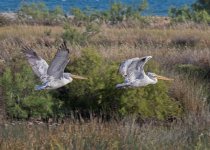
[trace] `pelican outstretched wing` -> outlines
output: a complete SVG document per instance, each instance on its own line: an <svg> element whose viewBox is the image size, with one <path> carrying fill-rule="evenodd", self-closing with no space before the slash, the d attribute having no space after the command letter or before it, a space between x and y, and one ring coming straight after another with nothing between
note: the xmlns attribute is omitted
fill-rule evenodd
<svg viewBox="0 0 210 150"><path fill-rule="evenodd" d="M144 70L144 66L149 59L153 57L151 56L148 56L140 58L135 58L129 59L121 63L119 70L123 77L125 77L125 79L130 81L134 80L138 78L139 79L143 78L145 73Z"/></svg>
<svg viewBox="0 0 210 150"><path fill-rule="evenodd" d="M59 48L56 54L49 67L47 71L47 74L50 76L52 76L57 79L61 78L63 76L64 70L69 61L69 55L68 57L69 51L69 50L66 45L66 44L65 40L64 42Z"/></svg>
<svg viewBox="0 0 210 150"><path fill-rule="evenodd" d="M127 76L127 72L128 68L131 64L133 61L139 60L139 58L131 58L133 59L129 59L124 61L120 64L119 70L120 74L124 77Z"/></svg>
<svg viewBox="0 0 210 150"><path fill-rule="evenodd" d="M34 50L28 47L23 47L23 52L24 52L27 59L32 68L32 69L37 76L42 80L40 81L43 81L43 77L46 76L47 72L48 66L47 62L39 56L37 54Z"/></svg>

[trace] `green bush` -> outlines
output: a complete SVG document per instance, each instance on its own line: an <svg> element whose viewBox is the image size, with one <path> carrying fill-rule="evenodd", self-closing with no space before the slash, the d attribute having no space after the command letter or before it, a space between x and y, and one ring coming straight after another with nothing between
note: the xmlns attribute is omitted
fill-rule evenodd
<svg viewBox="0 0 210 150"><path fill-rule="evenodd" d="M62 33L62 38L68 41L72 44L77 44L82 45L86 44L87 40L87 37L85 36L75 28L68 25L64 27L65 30L63 34Z"/></svg>
<svg viewBox="0 0 210 150"><path fill-rule="evenodd" d="M104 13L104 11L100 11L89 9L82 10L79 8L72 8L70 11L70 12L73 16L73 21L72 23L78 26L85 25L92 23L92 22L100 24L107 19L107 17Z"/></svg>
<svg viewBox="0 0 210 150"><path fill-rule="evenodd" d="M176 70L181 73L187 75L191 76L192 77L198 77L200 78L205 77L206 73L206 70L205 69L195 65L191 64L178 64L180 65L176 65Z"/></svg>
<svg viewBox="0 0 210 150"><path fill-rule="evenodd" d="M132 19L136 19L141 20L143 19L143 17L141 17L142 10L143 12L148 6L147 0L142 0L142 2L139 6L133 7L132 6L123 4L119 2L112 3L109 9L105 11L100 11L98 12L94 10L82 10L78 8L75 8L71 9L71 13L74 17L73 20L76 25L85 24L87 24L91 22L95 22L99 23L104 22L108 23L115 24L119 23L123 21L128 21Z"/></svg>
<svg viewBox="0 0 210 150"><path fill-rule="evenodd" d="M76 25L80 25L82 23L90 21L89 20L89 16L83 11L78 8L72 8L70 11L73 16L73 20Z"/></svg>
<svg viewBox="0 0 210 150"><path fill-rule="evenodd" d="M93 36L100 32L99 27L98 25L93 23L89 23L89 25L88 23L85 29L86 30L82 32L77 30L77 29L69 25L66 25L64 28L65 31L64 32L62 36L62 38L68 41L72 44L86 45L88 43L92 36Z"/></svg>
<svg viewBox="0 0 210 150"><path fill-rule="evenodd" d="M141 0L140 6L136 5L136 7L131 6L122 4L123 3L114 3L112 4L110 9L107 11L108 12L103 14L108 14L107 16L109 21L111 21L111 23L115 24L123 21L127 21L132 19L136 20L135 19L141 20L142 19L141 14L148 6L147 0L143 0L142 2Z"/></svg>
<svg viewBox="0 0 210 150"><path fill-rule="evenodd" d="M208 14L210 14L210 0L197 0L193 5L192 3L192 7L195 11L199 11L203 10L207 11Z"/></svg>
<svg viewBox="0 0 210 150"><path fill-rule="evenodd" d="M174 7L169 10L169 15L173 20L175 22L185 22L191 20L192 20L192 11L189 6L184 6L180 8L179 9L175 8Z"/></svg>
<svg viewBox="0 0 210 150"><path fill-rule="evenodd" d="M118 74L118 64L111 62L106 62L99 54L99 53L92 48L88 48L83 50L81 57L75 60L68 69L74 74L82 75L88 77L88 81L80 80L74 81L70 84L66 86L66 90L62 92L62 95L57 95L60 100L64 96L65 98L63 102L63 110L68 113L73 110L87 111L102 112L110 112L114 111L120 113L121 115L134 114L139 114L143 118L151 118L164 119L171 116L179 116L183 110L180 107L178 102L173 101L173 99L169 97L167 93L168 89L165 83L160 81L158 84L140 88L136 89L116 89L115 87L117 83L123 82L122 76ZM155 71L157 71L153 65L150 65L149 68Z"/></svg>
<svg viewBox="0 0 210 150"><path fill-rule="evenodd" d="M199 23L210 23L210 2L209 0L205 1L201 0L199 0L190 6L184 6L180 8L171 8L169 11L169 15L175 23L176 22L180 22L193 21Z"/></svg>
<svg viewBox="0 0 210 150"><path fill-rule="evenodd" d="M102 101L103 95L102 96L102 91L105 87L105 83L104 81L108 79L109 71L108 69L107 71L107 64L104 64L102 57L95 51L90 48L86 48L83 52L81 57L72 63L68 70L70 70L73 74L77 74L82 75L89 78L88 79L87 81L81 80L82 81L78 80L75 79L72 83L67 86L68 90L65 90L69 93L66 93L68 98L67 98L65 103L68 103L63 106L67 106L74 110L80 109L81 110L96 110L101 108L100 105Z"/></svg>
<svg viewBox="0 0 210 150"><path fill-rule="evenodd" d="M11 24L12 21L10 21L12 20L8 18L1 14L0 15L0 27L3 26L5 26Z"/></svg>
<svg viewBox="0 0 210 150"><path fill-rule="evenodd" d="M73 74L77 74L88 78L88 80L76 80L62 88L51 91L35 91L34 88L36 81L32 70L28 64L27 65L17 58L15 62L11 63L9 67L5 70L3 75L1 78L1 85L3 89L6 102L6 110L8 115L12 118L27 119L31 117L61 117L70 115L73 112L80 112L83 114L88 115L90 111L96 114L105 113L109 113L113 112L120 115L125 116L129 114L137 114L143 119L149 118L164 119L171 117L178 117L182 112L179 102L175 101L168 95L167 83L159 81L156 85L151 85L144 87L132 89L116 89L115 87L117 83L123 82L123 79L118 72L118 67L119 63L107 61L93 48L90 47L82 50L81 57L72 60L72 64L67 66L67 70ZM145 68L146 70L150 69L157 73L158 73L158 67L151 62Z"/></svg>
<svg viewBox="0 0 210 150"><path fill-rule="evenodd" d="M86 34L88 36L92 36L100 32L100 29L98 25L94 23L89 23L86 27L85 35Z"/></svg>
<svg viewBox="0 0 210 150"><path fill-rule="evenodd" d="M55 9L51 10L44 4L46 3L31 3L27 4L28 3L21 5L20 9L18 11L18 17L22 20L26 22L36 23L53 24L59 23L65 20L64 13L61 7L59 6L55 7Z"/></svg>
<svg viewBox="0 0 210 150"><path fill-rule="evenodd" d="M6 102L6 111L8 115L12 118L16 118L20 119L25 118L27 119L31 117L43 117L43 118L47 117L52 114L52 107L53 103L52 98L47 92L43 92L35 91L34 89L35 83L35 79L31 69L29 66L20 61L19 61L13 66L7 67L3 74L1 78L1 85L4 93L3 96Z"/></svg>
<svg viewBox="0 0 210 150"><path fill-rule="evenodd" d="M96 23L100 23L99 24L103 22L115 24L124 21L128 21L134 19L141 20L145 20L141 15L142 11L146 9L148 5L147 0L142 0L142 4L141 2L140 5L132 6L123 4L119 2L111 4L110 8L108 10L104 11L99 11L88 9L82 10L78 8L73 8L69 11L73 16L72 23L78 26L82 25L86 25L92 22ZM58 6L55 8L51 10L43 3L39 2L41 3L23 3L18 11L18 16L21 21L28 23L48 24L52 25L55 24L62 23L67 20L66 19L64 12L60 6Z"/></svg>
<svg viewBox="0 0 210 150"><path fill-rule="evenodd" d="M210 16L207 12L206 10L202 10L197 12L196 12L194 16L193 15L193 19L195 22L202 23L210 23Z"/></svg>
<svg viewBox="0 0 210 150"><path fill-rule="evenodd" d="M121 107L120 112L124 114L132 113L136 113L140 115L143 119L150 118L154 118L163 120L169 117L177 117L181 115L182 111L182 109L180 103L174 100L168 95L168 89L166 84L165 81L163 81L159 80L157 84L153 85L149 85L145 87L142 87L134 89L123 89L124 91L122 96L121 94ZM159 67L152 62L150 62L145 66L145 70L151 70L156 73L159 73L158 69Z"/></svg>

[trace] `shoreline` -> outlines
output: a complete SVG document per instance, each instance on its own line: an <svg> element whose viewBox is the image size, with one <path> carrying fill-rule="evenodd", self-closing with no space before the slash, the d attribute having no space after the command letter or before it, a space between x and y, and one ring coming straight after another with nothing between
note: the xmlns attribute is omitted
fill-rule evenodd
<svg viewBox="0 0 210 150"><path fill-rule="evenodd" d="M16 18L17 16L17 12L0 12L0 15L10 18ZM145 17L158 18L163 18L168 19L171 17L167 16L155 15L141 15ZM73 17L73 15L68 14L64 14L68 16L66 17Z"/></svg>
<svg viewBox="0 0 210 150"><path fill-rule="evenodd" d="M171 22L171 20L169 16L144 16L147 17L150 19L150 25L153 27L163 27L169 25ZM11 21L16 21L18 20L18 16L16 12L0 12L0 16L2 16ZM69 19L73 19L75 17L72 15L67 15L65 16Z"/></svg>
<svg viewBox="0 0 210 150"><path fill-rule="evenodd" d="M14 20L18 19L17 18L17 13L13 12L0 12L0 16L2 16L9 19Z"/></svg>

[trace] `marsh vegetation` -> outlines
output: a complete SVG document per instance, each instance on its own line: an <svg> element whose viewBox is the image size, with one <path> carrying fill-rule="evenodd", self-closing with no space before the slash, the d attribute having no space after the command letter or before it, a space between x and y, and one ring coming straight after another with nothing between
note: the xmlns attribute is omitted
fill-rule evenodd
<svg viewBox="0 0 210 150"><path fill-rule="evenodd" d="M97 17L94 12L84 12L78 9L71 10L75 17L69 18L64 15L62 9L58 8L50 12L44 5L36 10L36 4L23 6L18 13L20 18L17 22L0 17L0 43L1 99L1 109L5 115L0 127L0 149L7 149L210 149L210 114L209 110L210 96L210 74L208 74L210 66L210 28L206 21L197 23L192 21L179 23L175 18L175 14L172 18L144 17L139 14L146 7L146 1L137 8L133 8L119 4L114 4L108 11L99 13ZM64 87L54 91L34 91L34 86L39 83L23 55L21 51L23 45L29 45L41 56L47 60L51 60L62 40L66 39L71 50L70 63L65 70L88 77L88 81L75 81ZM119 62L129 58L147 56L152 54L153 58L145 67L146 71L154 72L174 78L174 82L165 82L161 81L154 85L136 89L124 89L120 90L115 88L116 84L124 80L118 73Z"/></svg>

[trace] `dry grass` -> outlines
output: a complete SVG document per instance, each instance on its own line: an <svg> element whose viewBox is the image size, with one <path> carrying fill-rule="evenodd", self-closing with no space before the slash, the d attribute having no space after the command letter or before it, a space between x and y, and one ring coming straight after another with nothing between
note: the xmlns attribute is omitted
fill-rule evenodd
<svg viewBox="0 0 210 150"><path fill-rule="evenodd" d="M97 43L103 44L103 40L105 41L104 45L107 44L109 45L114 44L125 44L129 45L130 44L138 46L143 44L153 46L158 46L156 45L162 46L166 46L172 43L173 44L175 39L183 38L188 39L191 38L198 39L198 45L203 47L204 46L208 46L209 44L209 38L210 30L190 29L181 30L179 29L154 29L134 28L108 28L104 27L101 31L103 32L94 38L94 42Z"/></svg>
<svg viewBox="0 0 210 150"><path fill-rule="evenodd" d="M105 57L112 59L131 57L135 55L141 56L146 54L150 54L156 56L162 56L162 54L174 57L176 55L181 55L182 57L190 55L198 55L196 54L188 54L192 52L191 50L197 50L200 55L204 55L207 57L205 61L208 61L210 56L209 53L210 39L209 41L210 29L203 30L197 29L188 29L184 30L176 29L144 29L136 27L137 28L121 28L111 27L102 26L99 34L91 38L90 43L96 46L98 50L102 52ZM2 50L9 49L20 48L22 43L26 43L32 45L36 48L37 47L48 49L48 46L52 45L54 46L59 43L59 38L63 31L62 27L30 26L24 25L26 26L12 26L4 27L0 28L0 45ZM188 44L183 48L182 46L177 48L176 46L183 41L193 46L191 47L185 47L189 45ZM46 32L50 32L50 36L46 36ZM190 51L186 51L190 49ZM198 60L198 58L195 59Z"/></svg>
<svg viewBox="0 0 210 150"><path fill-rule="evenodd" d="M0 127L0 149L22 149L75 149L79 150L86 149L107 149L111 150L122 149L144 149L148 150L155 149L206 149L210 148L210 130L206 127L209 122L206 121L207 116L200 116L198 119L194 116L189 116L187 120L182 123L177 122L169 126L158 124L160 125L154 125L153 123L145 124L141 127L135 123L135 118L128 118L124 121L118 122L113 121L104 123L97 119L93 119L86 123L81 123L76 121L57 125L37 124L34 125L23 122L18 122L11 124L7 124Z"/></svg>
<svg viewBox="0 0 210 150"><path fill-rule="evenodd" d="M21 25L16 25L12 26L2 27L0 29L0 39L3 40L6 38L13 37L25 38L26 39L28 38L33 39L34 37L38 37L43 35L45 31L51 30L53 36L54 36L62 32L63 31L62 27L57 26L55 27L42 26L38 26L34 25L35 26Z"/></svg>

